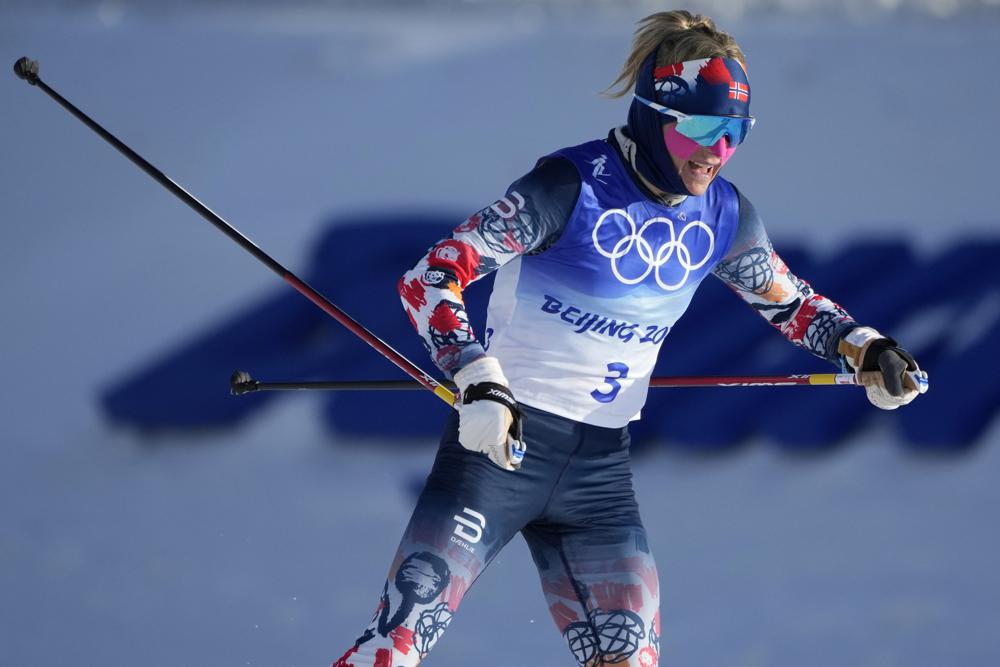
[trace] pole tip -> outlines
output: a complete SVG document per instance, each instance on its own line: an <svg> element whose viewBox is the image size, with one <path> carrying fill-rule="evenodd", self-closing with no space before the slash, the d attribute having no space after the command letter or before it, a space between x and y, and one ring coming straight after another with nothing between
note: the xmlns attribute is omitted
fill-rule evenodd
<svg viewBox="0 0 1000 667"><path fill-rule="evenodd" d="M30 59L26 57L22 57L15 62L14 67L14 71L17 76L32 85L37 85L39 68L38 62Z"/></svg>
<svg viewBox="0 0 1000 667"><path fill-rule="evenodd" d="M254 380L248 372L244 371L234 371L230 380L230 391L232 395L240 395L257 391L258 387L258 382Z"/></svg>

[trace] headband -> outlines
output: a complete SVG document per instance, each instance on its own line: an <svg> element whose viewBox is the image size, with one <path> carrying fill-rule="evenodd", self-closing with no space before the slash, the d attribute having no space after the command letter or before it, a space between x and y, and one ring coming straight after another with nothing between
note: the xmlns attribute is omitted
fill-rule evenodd
<svg viewBox="0 0 1000 667"><path fill-rule="evenodd" d="M653 69L653 81L657 101L664 106L689 114L739 116L750 116L750 88L746 71L741 62L732 58L715 57L688 61L659 67Z"/></svg>

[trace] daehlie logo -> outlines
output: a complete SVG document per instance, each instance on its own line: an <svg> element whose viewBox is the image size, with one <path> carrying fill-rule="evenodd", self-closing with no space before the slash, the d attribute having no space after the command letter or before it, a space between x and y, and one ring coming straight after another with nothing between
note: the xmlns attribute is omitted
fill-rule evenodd
<svg viewBox="0 0 1000 667"><path fill-rule="evenodd" d="M462 514L457 514L452 517L456 524L450 541L473 553L476 550L471 545L479 543L481 541L485 527L486 519L484 515L467 507L463 509ZM462 515L468 515L469 518Z"/></svg>
<svg viewBox="0 0 1000 667"><path fill-rule="evenodd" d="M509 195L502 198L490 206L491 210L505 220L508 220L515 217L520 210L524 208L526 202L522 194L516 191L512 191Z"/></svg>

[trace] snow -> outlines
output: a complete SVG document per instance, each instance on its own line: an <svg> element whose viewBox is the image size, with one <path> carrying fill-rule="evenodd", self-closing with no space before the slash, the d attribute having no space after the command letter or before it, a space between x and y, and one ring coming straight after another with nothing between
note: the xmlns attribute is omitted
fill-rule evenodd
<svg viewBox="0 0 1000 667"><path fill-rule="evenodd" d="M344 651L368 621L419 482L433 457L432 442L346 442L323 428L316 398L304 395L273 404L235 431L181 435L119 431L103 421L95 402L100 388L275 284L275 279L40 93L10 77L0 88L3 302L0 414L0 664L324 665ZM472 209L492 200L541 153L603 133L624 116L625 102L598 98L625 54L632 23L647 7L553 16L491 6L454 13L431 10L240 12L222 5L204 13L115 10L30 13L15 4L0 10L0 51L10 63L24 54L41 61L41 77L292 268L306 261L312 241L331 215L395 206ZM666 445L636 459L636 484L663 585L664 665L985 665L1000 659L997 625L1000 426L995 426L966 456L932 458L909 453L888 433L868 429L829 455L794 459L768 442L752 442L726 457L686 457ZM805 12L751 15L728 25L748 52L759 126L726 173L752 197L776 239L807 239L822 250L872 234L911 239L929 251L963 238L997 234L993 157L1000 146L986 119L1000 97L992 82L1000 53L995 14L972 10L943 21L920 15L859 22ZM525 547L516 540L477 584L428 664L573 663L550 621Z"/></svg>

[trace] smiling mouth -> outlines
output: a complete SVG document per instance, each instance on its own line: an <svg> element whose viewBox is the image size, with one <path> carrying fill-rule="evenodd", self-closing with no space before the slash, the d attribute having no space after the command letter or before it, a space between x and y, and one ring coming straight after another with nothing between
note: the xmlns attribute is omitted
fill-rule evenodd
<svg viewBox="0 0 1000 667"><path fill-rule="evenodd" d="M696 180L703 181L711 180L711 179L717 171L720 165L692 160L687 161L687 169Z"/></svg>

